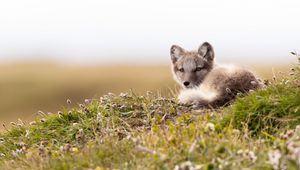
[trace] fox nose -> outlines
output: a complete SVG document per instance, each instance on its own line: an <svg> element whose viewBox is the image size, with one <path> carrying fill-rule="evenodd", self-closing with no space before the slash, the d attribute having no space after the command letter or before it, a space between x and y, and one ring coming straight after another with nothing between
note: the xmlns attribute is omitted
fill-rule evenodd
<svg viewBox="0 0 300 170"><path fill-rule="evenodd" d="M191 83L187 81L186 81L182 84L184 84L184 86L187 86Z"/></svg>

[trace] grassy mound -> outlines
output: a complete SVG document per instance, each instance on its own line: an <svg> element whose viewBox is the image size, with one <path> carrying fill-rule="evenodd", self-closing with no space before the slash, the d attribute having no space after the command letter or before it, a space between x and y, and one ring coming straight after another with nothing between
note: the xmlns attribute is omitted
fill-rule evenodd
<svg viewBox="0 0 300 170"><path fill-rule="evenodd" d="M225 111L227 115L224 118L223 123L226 125L230 124L234 127L240 129L246 127L255 134L265 131L269 133L275 133L277 129L288 128L293 128L300 123L300 68L298 64L296 67L291 69L289 76L281 80L276 80L274 77L274 82L266 88L256 91L252 92L246 96L240 97L228 108Z"/></svg>
<svg viewBox="0 0 300 170"><path fill-rule="evenodd" d="M235 103L225 109L211 110L193 110L188 107L179 105L174 99L148 93L144 96L139 96L132 93L123 93L119 95L109 94L97 100L86 101L75 108L67 108L63 111L56 114L46 114L40 112L41 116L28 125L20 120L11 128L0 134L0 169L93 169L97 170L108 169L174 169L178 170L189 169L201 170L216 169L299 169L300 165L299 159L300 141L300 126L295 127L299 122L300 93L299 66L294 71L292 76L281 81L276 81L266 88L238 98Z"/></svg>

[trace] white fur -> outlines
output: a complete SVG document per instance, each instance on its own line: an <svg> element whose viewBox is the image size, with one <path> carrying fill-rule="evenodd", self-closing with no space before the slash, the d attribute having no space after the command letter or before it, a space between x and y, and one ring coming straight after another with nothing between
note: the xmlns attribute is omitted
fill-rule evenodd
<svg viewBox="0 0 300 170"><path fill-rule="evenodd" d="M221 68L225 68L227 74L231 74L236 72L241 68L231 64L215 64L215 65L214 69Z"/></svg>
<svg viewBox="0 0 300 170"><path fill-rule="evenodd" d="M172 72L173 78L178 84L184 88L184 87L181 81L179 80L178 79L176 74L173 70L173 67L171 71Z"/></svg>
<svg viewBox="0 0 300 170"><path fill-rule="evenodd" d="M217 92L213 90L208 87L206 87L202 85L199 86L201 87L190 89L185 89L181 90L181 91L178 97L179 102L182 103L186 104L195 102L196 101L205 100L209 102L214 100L218 95L218 93Z"/></svg>

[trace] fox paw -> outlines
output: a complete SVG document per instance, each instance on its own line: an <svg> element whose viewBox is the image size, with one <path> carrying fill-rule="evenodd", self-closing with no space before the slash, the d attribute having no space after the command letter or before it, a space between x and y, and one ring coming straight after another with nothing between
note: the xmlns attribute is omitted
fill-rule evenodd
<svg viewBox="0 0 300 170"><path fill-rule="evenodd" d="M195 109L200 109L207 108L208 107L208 103L204 101L197 101L192 103L192 108Z"/></svg>

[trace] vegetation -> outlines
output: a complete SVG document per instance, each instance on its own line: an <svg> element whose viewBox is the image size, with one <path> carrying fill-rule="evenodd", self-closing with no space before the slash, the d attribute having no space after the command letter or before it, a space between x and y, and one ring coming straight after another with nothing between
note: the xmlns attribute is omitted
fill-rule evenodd
<svg viewBox="0 0 300 170"><path fill-rule="evenodd" d="M64 106L67 99L72 99L72 104L68 107L72 107L86 99L97 98L109 92L119 93L133 89L137 93L142 94L149 90L154 91L160 90L165 95L169 88L173 88L175 84L170 73L170 68L166 66L130 66L122 65L118 66L98 65L87 65L77 66L46 62L25 63L0 64L0 110L1 124L5 123L8 127L10 122L20 118L24 121L30 121L34 119L38 110L45 110L48 112L56 112ZM0 130L3 130L1 125Z"/></svg>
<svg viewBox="0 0 300 170"><path fill-rule="evenodd" d="M165 65L113 65L69 65L56 63L48 61L28 61L24 62L7 64L0 64L0 115L1 119L0 124L5 123L8 128L10 122L17 120L19 118L25 121L30 121L34 119L38 110L45 110L48 112L56 112L64 106L67 99L72 99L72 104L68 107L72 107L86 99L97 98L110 92L116 93L116 94L133 89L136 94L143 94L147 91L159 92L164 96L169 95L169 88L174 89L175 83L170 72L170 67ZM265 78L272 78L272 70L279 70L283 71L288 69L286 65L270 66L263 65L259 66L256 65L252 70L257 70L258 74ZM4 129L0 126L0 131Z"/></svg>
<svg viewBox="0 0 300 170"><path fill-rule="evenodd" d="M300 124L300 90L299 71L296 71L297 67L291 69L290 76L289 78L284 78L280 80L276 80L276 77L274 77L274 82L267 87L261 90L255 91L251 93L237 99L234 104L229 107L230 108L225 109L227 114L223 122L228 123L230 120L234 127L241 129L245 126L254 133L258 133L262 131L275 132L278 128L282 129L284 127L295 127L295 125Z"/></svg>
<svg viewBox="0 0 300 170"><path fill-rule="evenodd" d="M300 78L299 64L291 72L289 76L281 80L274 80L268 87L239 97L231 106L214 110L194 110L187 106L182 106L173 98L165 98L159 95L148 92L143 96L137 95L133 92L116 95L111 93L99 99L87 100L75 107L68 107L55 114L47 114L40 111L36 120L28 124L20 120L11 128L0 134L0 169L92 169L96 170L109 169L174 169L178 170L239 169L247 168L252 169L300 169L299 159L300 155L300 126L296 126L300 123ZM71 100L66 101L71 106Z"/></svg>

